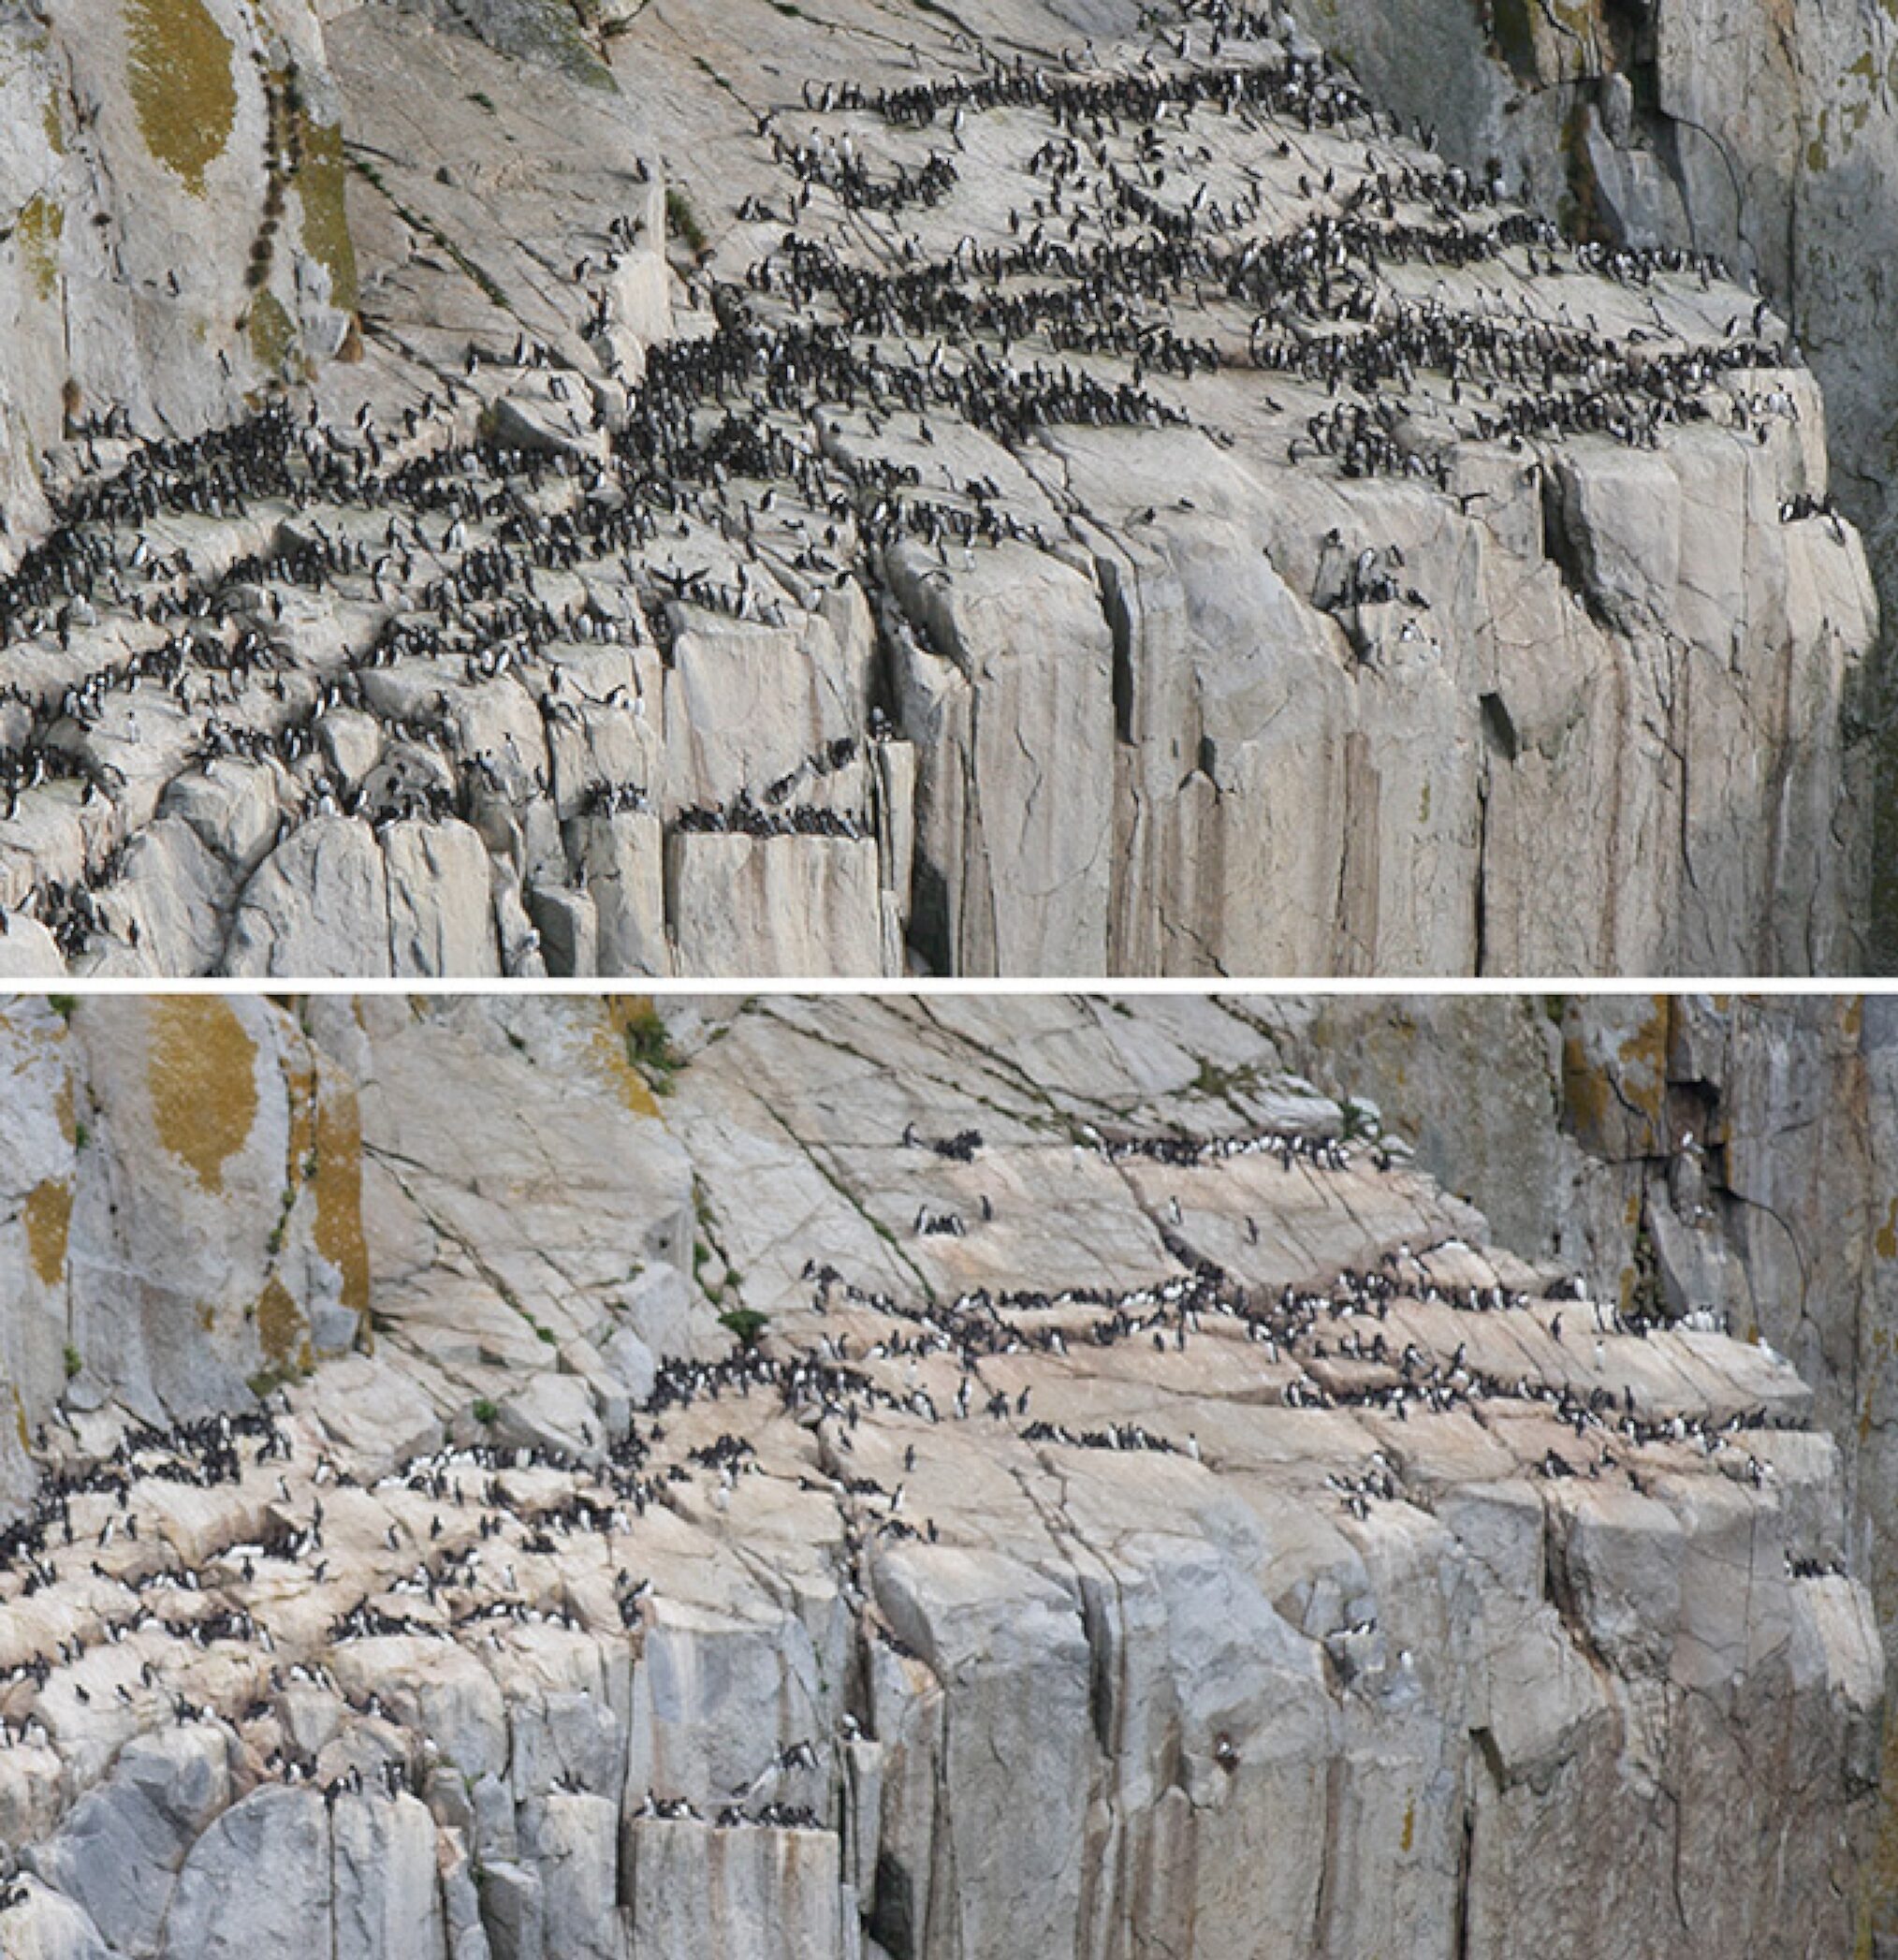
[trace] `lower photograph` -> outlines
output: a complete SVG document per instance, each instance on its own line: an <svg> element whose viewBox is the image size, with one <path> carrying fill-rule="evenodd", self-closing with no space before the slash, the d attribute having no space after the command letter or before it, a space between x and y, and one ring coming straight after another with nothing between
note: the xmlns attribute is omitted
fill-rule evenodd
<svg viewBox="0 0 1898 1960"><path fill-rule="evenodd" d="M1898 1821L1885 1786L1885 1636L1898 1607L1898 1000L1834 997L1102 995L587 997L20 994L0 1006L0 1954L19 1960L1360 1960L1898 1954Z"/></svg>

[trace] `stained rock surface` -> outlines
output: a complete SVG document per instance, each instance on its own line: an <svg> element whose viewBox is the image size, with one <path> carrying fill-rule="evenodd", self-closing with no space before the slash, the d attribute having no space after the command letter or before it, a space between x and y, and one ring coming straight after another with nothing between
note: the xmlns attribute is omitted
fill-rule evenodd
<svg viewBox="0 0 1898 1960"><path fill-rule="evenodd" d="M1719 1314L1786 1353L1814 1390L1814 1417L1841 1449L1851 1563L1869 1584L1887 1644L1898 1627L1898 1563L1887 1524L1898 1500L1891 1327L1898 1319L1898 1213L1891 1171L1898 1113L1898 1023L1880 998L1570 997L1561 1000L1292 1003L1268 1010L1279 1060L1332 1090L1367 1098L1417 1144L1420 1162L1482 1206L1500 1236L1527 1252L1574 1262L1605 1297ZM1898 1814L1887 1800L1864 1883L1868 1927L1886 1944L1898 1937ZM1887 1728L1887 1764L1898 1741Z"/></svg>
<svg viewBox="0 0 1898 1960"><path fill-rule="evenodd" d="M5 500L0 587L0 959L16 973L332 974L1813 972L1852 970L1862 957L1868 828L1846 743L1847 708L1877 623L1865 556L1830 492L1823 403L1788 323L1679 241L1570 244L1479 171L1447 163L1277 15L1192 3L1146 18L1109 4L1079 24L1029 0L986 0L964 17L829 0L816 10L329 5L234 58L239 105L267 134L256 208L207 166L202 198L237 227L270 224L246 314L329 236L329 208L305 182L332 151L343 183L349 280L295 280L305 314L271 385L207 329L165 372L206 370L186 403L103 388L53 397L6 374L28 357L50 374L66 359L58 315L22 314L0 382L39 405L8 449L40 488ZM164 153L129 148L117 224L130 227L147 177L189 202ZM186 300L123 265L121 285L168 321ZM23 182L53 142L45 117L16 120ZM0 257L29 288L32 237L19 228ZM347 286L355 311L334 346L324 307ZM36 29L43 66L63 47L61 16Z"/></svg>
<svg viewBox="0 0 1898 1960"><path fill-rule="evenodd" d="M1844 1952L1876 1774L1883 1664L1867 1592L1848 1570L1838 1452L1789 1364L1695 1314L1622 1310L1555 1266L1498 1249L1482 1214L1423 1175L1372 1111L1283 1073L1270 1023L1241 1002L727 1002L651 1017L576 1001L245 1004L179 1049L167 1004L9 1005L4 1108L73 1198L57 1259L9 1199L0 1248L41 1280L2 1317L22 1448L0 1570L0 1938L9 1954L851 1955ZM225 1116L208 1141L166 1136L171 1086L184 1068ZM29 1373L82 1286L93 1303L66 1366ZM217 1251L256 1309L210 1295ZM171 1321L171 1292L206 1296L196 1325ZM172 1232L208 1264L180 1283Z"/></svg>
<svg viewBox="0 0 1898 1960"><path fill-rule="evenodd" d="M1832 408L1833 487L1843 507L1861 526L1888 616L1898 590L1898 506L1891 494L1898 381L1883 269L1898 247L1898 19L1869 0L1787 8L1718 0L1583 0L1557 7L1435 0L1396 11L1373 0L1314 0L1293 10L1386 106L1424 124L1446 155L1479 173L1500 168L1512 196L1603 241L1713 250L1794 321ZM1882 728L1880 822L1891 821L1891 668L1882 657L1855 717ZM1888 879L1872 912L1877 972L1894 958Z"/></svg>

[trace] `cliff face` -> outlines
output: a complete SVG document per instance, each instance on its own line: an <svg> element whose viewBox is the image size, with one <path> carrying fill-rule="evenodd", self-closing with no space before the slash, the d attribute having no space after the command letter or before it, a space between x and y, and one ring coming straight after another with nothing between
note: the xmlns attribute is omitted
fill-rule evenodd
<svg viewBox="0 0 1898 1960"><path fill-rule="evenodd" d="M1423 1163L1480 1202L1513 1244L1574 1262L1605 1296L1716 1311L1787 1355L1814 1391L1814 1414L1842 1451L1854 1567L1867 1577L1887 1638L1898 1624L1898 1575L1887 1524L1898 1503L1898 1461L1892 1451L1894 1283L1894 1123L1898 1123L1892 1016L1881 1000L1570 999L1546 1002L1329 1002L1279 1019L1280 1056L1334 1090L1348 1081L1417 1144ZM1872 1923L1887 1938L1898 1933L1898 1837L1889 1809L1868 1886Z"/></svg>
<svg viewBox="0 0 1898 1960"><path fill-rule="evenodd" d="M269 381L356 352L357 274L345 205L342 109L311 0L16 0L0 10L0 566L10 570L48 519L41 469L51 466L54 491L76 462L66 441L108 426L191 435L232 420Z"/></svg>
<svg viewBox="0 0 1898 1960"><path fill-rule="evenodd" d="M1782 322L1690 255L1582 251L1417 143L1297 34L1195 5L1158 25L1109 6L1083 37L1042 7L992 0L966 21L921 10L894 41L877 10L573 10L518 5L326 7L319 75L342 105L357 331L311 378L331 282L295 273L310 318L278 369L293 403L189 450L99 438L51 457L56 512L10 505L54 542L0 592L9 659L0 874L13 970L159 973L1057 973L1841 971L1859 960L1866 829L1850 794L1842 715L1876 618L1858 534L1831 509L1821 400ZM136 433L195 432L257 376L210 334L206 353L140 357L230 375L177 409L123 389ZM238 231L265 207L206 168ZM24 343L49 373L64 358L51 314ZM50 133L17 122L24 169ZM1571 879L1546 875L1555 833Z"/></svg>
<svg viewBox="0 0 1898 1960"><path fill-rule="evenodd" d="M1 1936L9 1955L856 1955L1842 1953L1876 1771L1883 1660L1848 1546L1838 1455L1793 1368L1763 1346L1592 1305L1413 1167L1368 1112L1278 1073L1287 1032L1234 1003L779 1002L651 1018L577 1001L243 1004L94 1001L7 1008L0 1112L39 1151L1 1209L0 1252L38 1288L0 1292L20 1434L46 1476L0 1571ZM176 1126L182 1091L216 1120Z"/></svg>
<svg viewBox="0 0 1898 1960"><path fill-rule="evenodd" d="M1432 0L1396 11L1370 0L1312 0L1294 8L1382 102L1430 127L1446 154L1474 170L1500 164L1512 193L1597 238L1711 250L1769 294L1796 328L1832 410L1834 488L1843 506L1861 526L1888 610L1898 592L1898 505L1891 497L1898 391L1885 271L1898 248L1898 28L1889 8L1867 0L1734 7L1720 0L1586 0L1550 8L1507 0ZM1883 783L1891 784L1889 670L1855 712L1885 724ZM1876 947L1882 969L1898 954L1884 925ZM1876 918L1891 917L1890 881L1880 882Z"/></svg>

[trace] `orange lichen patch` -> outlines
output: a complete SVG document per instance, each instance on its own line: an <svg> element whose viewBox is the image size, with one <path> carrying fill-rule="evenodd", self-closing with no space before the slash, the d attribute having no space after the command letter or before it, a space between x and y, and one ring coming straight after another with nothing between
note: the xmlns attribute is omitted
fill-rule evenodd
<svg viewBox="0 0 1898 1960"><path fill-rule="evenodd" d="M130 89L146 145L156 159L180 177L193 195L203 196L206 169L225 153L234 125L237 99L231 44L201 0L122 0L128 32Z"/></svg>
<svg viewBox="0 0 1898 1960"><path fill-rule="evenodd" d="M1666 1099L1668 1048L1672 1026L1671 1003L1666 997L1657 997L1652 1003L1652 1011L1635 1031L1623 1041L1617 1053L1628 1068L1618 1087L1623 1100L1657 1125L1660 1121Z"/></svg>
<svg viewBox="0 0 1898 1960"><path fill-rule="evenodd" d="M653 1006L650 997L613 996L603 1002L605 1019L595 1037L595 1048L610 1079L616 1084L626 1105L636 1115L655 1118L661 1113L650 1087L631 1060L627 1044L628 1030L650 1015Z"/></svg>
<svg viewBox="0 0 1898 1960"><path fill-rule="evenodd" d="M148 1077L157 1134L162 1145L192 1168L208 1191L223 1190L223 1165L244 1146L252 1133L259 1105L255 1075L256 1046L234 1010L221 998L162 997L152 1002Z"/></svg>
<svg viewBox="0 0 1898 1960"><path fill-rule="evenodd" d="M1400 1842L1400 1851L1407 1853L1411 1850L1414 1839L1415 1806L1414 1799L1407 1807L1404 1819Z"/></svg>
<svg viewBox="0 0 1898 1960"><path fill-rule="evenodd" d="M307 1337L307 1320L280 1280L272 1275L258 1298L255 1314L263 1357L277 1368L309 1366L310 1357Z"/></svg>
<svg viewBox="0 0 1898 1960"><path fill-rule="evenodd" d="M41 1181L27 1196L23 1209L26 1238L34 1268L41 1281L49 1287L60 1285L65 1278L72 1200L70 1185L64 1179L51 1178Z"/></svg>
<svg viewBox="0 0 1898 1960"><path fill-rule="evenodd" d="M1617 1107L1646 1124L1651 1147L1661 1142L1667 1098L1667 1063L1672 1027L1671 1008L1664 996L1652 1002L1651 1010L1620 1043L1615 1058L1622 1066L1612 1068L1596 1060L1578 1031L1565 1031L1562 1054L1563 1104L1574 1135L1587 1147L1607 1148L1619 1143L1616 1134L1626 1118L1617 1119Z"/></svg>
<svg viewBox="0 0 1898 1960"><path fill-rule="evenodd" d="M18 1388L15 1384L11 1389L13 1399L17 1432L22 1451L31 1454L31 1436L24 1403Z"/></svg>
<svg viewBox="0 0 1898 1960"><path fill-rule="evenodd" d="M70 1146L77 1143L77 1128L74 1088L72 1076L68 1074L63 1076L55 1092L54 1104L55 1115L62 1135Z"/></svg>
<svg viewBox="0 0 1898 1960"><path fill-rule="evenodd" d="M358 1105L354 1090L334 1090L318 1100L315 1116L316 1173L314 1190L316 1212L314 1236L316 1249L342 1274L342 1304L359 1314L367 1311L370 1299L370 1270L361 1210L361 1141Z"/></svg>
<svg viewBox="0 0 1898 1960"><path fill-rule="evenodd" d="M1604 1134L1613 1095L1604 1074L1591 1062L1581 1038L1573 1032L1564 1034L1562 1056L1562 1080L1563 1103L1576 1134L1586 1141L1599 1138Z"/></svg>

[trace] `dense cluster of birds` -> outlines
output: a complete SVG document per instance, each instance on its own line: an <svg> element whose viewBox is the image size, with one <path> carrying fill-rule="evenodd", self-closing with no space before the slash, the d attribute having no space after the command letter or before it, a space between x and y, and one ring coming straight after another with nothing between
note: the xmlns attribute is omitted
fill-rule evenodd
<svg viewBox="0 0 1898 1960"><path fill-rule="evenodd" d="M1590 1298L1579 1280L1536 1290L1466 1279L1472 1250L1457 1239L1389 1246L1372 1262L1293 1284L1263 1285L1193 1249L1190 1221L1161 1207L1174 1269L1132 1286L970 1287L949 1298L860 1285L815 1256L802 1269L811 1309L742 1334L718 1357L668 1357L624 1428L584 1452L461 1437L367 1480L330 1456L278 1394L246 1413L127 1430L111 1451L62 1465L44 1427L31 1441L48 1467L29 1514L0 1529L0 1749L51 1748L72 1718L62 1704L110 1694L130 1719L227 1723L247 1745L245 1776L343 1794L430 1795L430 1755L397 1711L398 1690L351 1656L359 1644L402 1639L481 1646L502 1656L518 1629L639 1637L664 1583L637 1554L640 1521L652 1507L725 1513L749 1478L791 1477L836 1504L839 1584L867 1642L916 1658L880 1609L867 1561L880 1543L941 1543L955 1525L912 1493L932 1431L967 1424L1044 1452L1101 1452L1204 1463L1201 1440L1167 1404L1169 1360L1188 1353L1246 1373L1245 1393L1297 1409L1364 1411L1405 1421L1538 1413L1567 1432L1525 1467L1545 1479L1619 1477L1639 1492L1686 1449L1761 1487L1774 1472L1748 1438L1785 1418L1762 1407L1717 1420L1655 1405L1628 1350L1664 1324ZM635 1815L737 1828L823 1828L840 1803L834 1737L774 1738L747 1779L707 1802L658 1786L636 1800ZM1194 1170L1266 1155L1330 1176L1350 1167L1351 1148L1317 1124L1213 1137L1157 1127L1091 1143L1113 1160ZM1022 1365L1126 1343L1152 1348L1151 1393L1139 1412L1078 1413L1063 1403L1070 1369ZM1334 1455L1321 1486L1353 1525L1385 1505L1425 1503L1389 1441ZM159 1485L231 1493L226 1541L194 1565L168 1536ZM296 1689L317 1689L348 1707L358 1744L309 1753L281 1712ZM928 1134L908 1121L896 1147L922 1171L967 1172L988 1148L972 1125ZM1358 1617L1322 1636L1331 1676L1344 1687L1383 1664L1376 1618ZM67 1586L83 1604L52 1637L7 1609ZM320 1595L325 1616L290 1636L280 1607L298 1589ZM1484 1324L1516 1322L1511 1367L1482 1359ZM811 1435L816 1451L791 1458L766 1439L777 1417ZM137 1666L88 1667L94 1649L130 1644ZM1836 1561L1788 1552L1793 1577L1825 1578ZM571 1574L605 1571L606 1602ZM1453 1343L1432 1313L1469 1323ZM1542 1339L1547 1366L1521 1362Z"/></svg>
<svg viewBox="0 0 1898 1960"><path fill-rule="evenodd" d="M1182 0L1136 53L1041 62L979 51L974 67L882 91L829 80L757 122L786 194L746 194L735 235L694 278L708 329L655 347L617 400L528 332L476 336L464 364L398 412L367 405L339 428L285 400L198 439L138 442L110 416L83 437L93 465L60 501L53 529L0 583L0 646L61 650L0 679L0 822L52 790L119 801L127 787L109 737L165 731L178 772L233 757L269 766L282 814L275 842L318 815L424 826L548 797L591 819L654 809L677 830L815 839L877 837L875 771L843 797L796 803L775 783L716 808L565 752L568 782L471 728L463 709L487 685L523 688L556 753L561 727L660 711L636 689L590 696L563 652L650 642L668 663L696 619L784 626L853 583L887 622L891 552L913 547L949 574L983 549L1058 544L1058 529L977 469L944 461L956 427L1026 452L1053 427L1190 427L1233 441L1190 384L1215 371L1254 372L1296 402L1254 388L1298 465L1442 479L1449 436L1517 447L1587 432L1641 445L1727 401L1742 423L1793 412L1784 388L1736 399L1736 378L1796 359L1759 305L1735 313L1723 338L1686 326L1677 289L1710 287L1716 267L1686 253L1564 243L1547 223L1501 204L1501 182L1441 165L1271 10ZM110 826L98 826L80 882L44 877L8 901L51 925L72 958L124 929L100 899L124 869ZM981 118L1034 188L1000 221L959 162ZM387 765L352 781L323 739L339 708L363 709L384 724ZM501 441L482 407L509 389L541 403L566 432L533 447ZM627 218L575 268L578 301L594 315L639 228ZM1348 576L1348 603L1422 599L1381 561ZM874 682L862 738L901 732L898 707ZM299 624L299 597L328 592L345 603L315 634ZM1641 296L1642 325L1603 324L1605 290ZM234 555L217 538L248 523L264 535ZM567 839L570 881L584 883L582 841ZM1780 515L1837 519L1812 498ZM385 669L429 683L392 692Z"/></svg>
<svg viewBox="0 0 1898 1960"><path fill-rule="evenodd" d="M679 813L676 826L682 833L733 833L754 837L798 835L857 840L875 835L868 817L822 806L801 805L774 810L760 806L742 791L727 806L691 809Z"/></svg>
<svg viewBox="0 0 1898 1960"><path fill-rule="evenodd" d="M1348 1170L1353 1159L1350 1146L1339 1136L1318 1131L1275 1130L1244 1134L1210 1137L1161 1136L1128 1136L1103 1141L1102 1152L1112 1162L1139 1159L1173 1167L1194 1167L1255 1155L1274 1156L1288 1171L1295 1163L1328 1171ZM1380 1157L1380 1168L1388 1166L1388 1157Z"/></svg>

